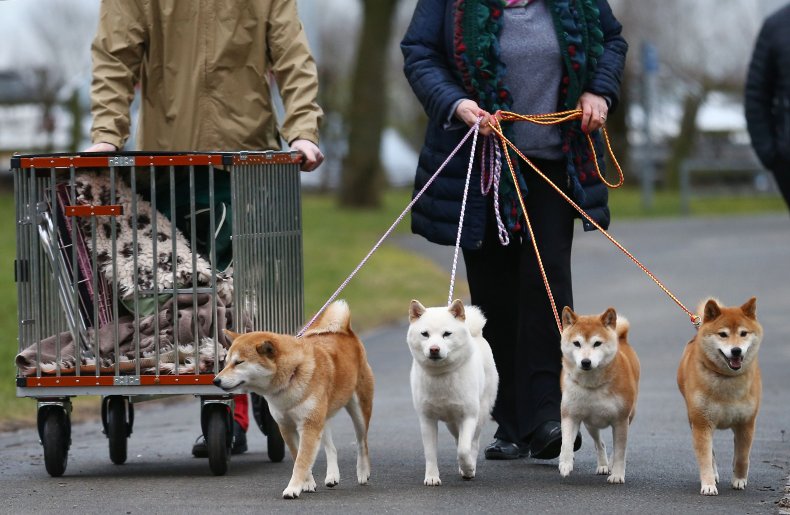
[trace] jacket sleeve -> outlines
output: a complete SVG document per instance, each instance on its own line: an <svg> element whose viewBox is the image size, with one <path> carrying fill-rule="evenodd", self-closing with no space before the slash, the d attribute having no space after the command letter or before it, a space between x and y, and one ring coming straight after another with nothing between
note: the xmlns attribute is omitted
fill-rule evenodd
<svg viewBox="0 0 790 515"><path fill-rule="evenodd" d="M285 115L280 131L283 138L289 143L297 139L305 139L317 144L319 140L319 126L324 114L317 102L318 94L318 78L317 67L310 51L308 41L299 17L295 0L275 0L272 4L271 12L268 21L268 54L272 62L272 68L285 109Z"/></svg>
<svg viewBox="0 0 790 515"><path fill-rule="evenodd" d="M628 48L627 43L621 34L622 26L612 12L611 8L606 0L598 0L598 4L600 15L600 22L603 33L603 52L598 61L598 65L593 76L589 80L585 90L607 98L611 101L610 109L614 110L619 102L619 94L625 63L625 59Z"/></svg>
<svg viewBox="0 0 790 515"><path fill-rule="evenodd" d="M745 99L744 104L747 127L754 150L763 165L770 169L774 164L776 157L776 144L774 131L775 123L772 103L775 96L776 72L776 61L770 41L771 31L767 22L762 28L757 39L750 64L745 87Z"/></svg>
<svg viewBox="0 0 790 515"><path fill-rule="evenodd" d="M445 12L447 0L419 0L406 33L400 45L404 59L404 73L416 96L421 103L429 118L443 122L451 116L451 109L460 100L469 97L459 80L452 70L452 56L448 56L444 46L445 24Z"/></svg>
<svg viewBox="0 0 790 515"><path fill-rule="evenodd" d="M130 135L130 105L134 97L134 87L139 78L140 70L147 42L147 32L144 15L138 1L127 1L103 0L100 9L98 30L91 47L92 64L91 109L93 120L91 138L93 143L104 142L112 144L121 149Z"/></svg>

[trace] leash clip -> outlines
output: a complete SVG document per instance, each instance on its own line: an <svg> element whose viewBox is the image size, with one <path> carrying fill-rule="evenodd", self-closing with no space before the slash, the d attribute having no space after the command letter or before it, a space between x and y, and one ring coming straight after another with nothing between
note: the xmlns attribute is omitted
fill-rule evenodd
<svg viewBox="0 0 790 515"><path fill-rule="evenodd" d="M690 317L691 321L695 328L695 329L699 329L701 325L701 318L697 315L693 315Z"/></svg>

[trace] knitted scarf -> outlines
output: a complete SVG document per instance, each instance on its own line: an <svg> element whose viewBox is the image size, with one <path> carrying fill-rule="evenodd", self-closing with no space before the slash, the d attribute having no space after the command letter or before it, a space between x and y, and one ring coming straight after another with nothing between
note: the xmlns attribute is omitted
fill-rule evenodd
<svg viewBox="0 0 790 515"><path fill-rule="evenodd" d="M454 41L455 61L465 88L481 107L492 113L498 110L509 110L512 104L512 95L505 84L506 66L500 61L498 38L502 25L502 12L507 0L455 0ZM597 67L597 60L603 52L603 34L600 24L598 7L595 0L545 0L549 7L557 34L564 65L563 77L560 86L560 110L574 109L588 79ZM563 153L568 156L567 169L575 196L579 199L585 196L581 185L599 180L585 136L578 120L564 124L561 128L563 140ZM503 173L500 185L500 195L504 200L501 207L503 218L511 231L517 233L524 230L516 193L510 173ZM523 195L527 192L521 173L517 168L516 172ZM511 140L512 126L503 124L504 134ZM517 160L511 151L512 161L516 166ZM603 159L598 163L602 170Z"/></svg>

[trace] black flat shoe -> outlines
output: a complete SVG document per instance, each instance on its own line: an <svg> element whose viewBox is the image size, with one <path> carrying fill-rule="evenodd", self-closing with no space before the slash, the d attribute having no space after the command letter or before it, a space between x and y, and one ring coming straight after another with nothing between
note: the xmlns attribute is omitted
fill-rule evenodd
<svg viewBox="0 0 790 515"><path fill-rule="evenodd" d="M562 441L561 426L559 421L547 421L540 426L534 432L531 438L529 448L529 454L531 458L546 460L558 457L560 453ZM574 451L577 451L581 446L581 432L579 432L574 442Z"/></svg>
<svg viewBox="0 0 790 515"><path fill-rule="evenodd" d="M486 447L484 452L486 460L508 460L517 459L526 456L527 452L527 449L521 450L517 444L500 439L497 439Z"/></svg>
<svg viewBox="0 0 790 515"><path fill-rule="evenodd" d="M245 453L248 449L246 437L246 433L237 422L233 421L234 437L233 444L231 448L231 454L236 455ZM208 448L204 436L200 435L196 440L193 446L192 451L193 456L197 458L208 458Z"/></svg>

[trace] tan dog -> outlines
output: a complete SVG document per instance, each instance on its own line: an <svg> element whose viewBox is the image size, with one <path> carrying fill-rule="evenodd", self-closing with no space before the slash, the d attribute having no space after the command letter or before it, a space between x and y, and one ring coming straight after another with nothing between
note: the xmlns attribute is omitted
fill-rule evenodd
<svg viewBox="0 0 790 515"><path fill-rule="evenodd" d="M749 458L761 396L761 376L757 358L757 354L762 338L762 328L756 318L756 298L752 298L740 307L723 307L714 299L707 300L701 312L702 322L695 337L686 346L679 367L677 377L678 385L685 400L692 433L693 445L700 471L701 495L716 495L719 478L712 444L714 429L732 429L734 433L734 452L732 488L740 490L746 487L749 465Z"/></svg>
<svg viewBox="0 0 790 515"><path fill-rule="evenodd" d="M617 315L614 309L610 307L601 315L578 315L566 306L562 313L561 347L563 356L561 379L562 396L561 407L562 444L559 459L559 472L565 478L573 469L573 447L582 421L596 445L597 457L597 474L608 474L608 483L625 483L626 450L629 426L635 415L640 369L639 359L627 339L629 325L626 319ZM605 444L600 435L600 429L612 426L613 442L612 466L610 471Z"/></svg>
<svg viewBox="0 0 790 515"><path fill-rule="evenodd" d="M315 492L316 484L312 474L312 468L319 449L319 442L323 442L327 460L326 486L332 487L338 484L340 479L336 451L327 422L339 409L345 408L353 420L358 446L357 465L357 477L359 484L366 484L370 474L367 434L371 415L374 389L374 378L362 344L350 327L350 314L346 302L340 301L331 304L319 319L301 338L268 332L256 332L239 335L228 332L233 342L228 352L225 368L216 376L214 383L224 390L255 392L265 398L295 461L291 478L282 498L295 499L304 491Z"/></svg>

